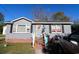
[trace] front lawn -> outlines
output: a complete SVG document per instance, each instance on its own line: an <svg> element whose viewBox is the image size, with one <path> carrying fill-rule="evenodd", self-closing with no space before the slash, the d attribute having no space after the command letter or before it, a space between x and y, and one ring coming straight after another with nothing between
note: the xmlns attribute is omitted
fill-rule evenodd
<svg viewBox="0 0 79 59"><path fill-rule="evenodd" d="M9 44L5 47L4 48L5 40L5 36L1 34L0 35L0 54L33 54L34 52L33 47L32 49L31 43L7 43Z"/></svg>
<svg viewBox="0 0 79 59"><path fill-rule="evenodd" d="M0 34L0 40L3 40L5 37L5 35Z"/></svg>
<svg viewBox="0 0 79 59"><path fill-rule="evenodd" d="M0 54L33 54L34 52L33 48L32 48L30 43L15 43L11 44L13 43L9 43L7 47L4 47L4 44L0 44Z"/></svg>

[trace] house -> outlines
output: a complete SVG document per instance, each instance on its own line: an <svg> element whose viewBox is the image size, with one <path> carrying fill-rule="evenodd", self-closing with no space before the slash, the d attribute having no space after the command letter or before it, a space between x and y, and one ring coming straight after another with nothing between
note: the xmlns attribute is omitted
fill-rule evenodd
<svg viewBox="0 0 79 59"><path fill-rule="evenodd" d="M40 36L42 32L43 27L45 32L45 33L50 35L50 38L55 35L58 34L63 35L72 33L71 32L71 24L74 24L71 22L35 22L29 19L24 17L19 17L21 18L18 18L14 20L13 20L10 22L5 22L5 25L3 27L3 33L5 36L5 40L8 42L31 42L32 40L32 35L35 31L37 34L36 33L37 37L41 37Z"/></svg>

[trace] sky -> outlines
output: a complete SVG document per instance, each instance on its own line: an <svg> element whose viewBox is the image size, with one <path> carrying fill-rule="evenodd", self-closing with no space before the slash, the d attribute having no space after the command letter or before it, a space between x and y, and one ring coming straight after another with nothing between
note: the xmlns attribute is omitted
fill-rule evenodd
<svg viewBox="0 0 79 59"><path fill-rule="evenodd" d="M5 17L5 21L10 21L20 17L26 17L32 20L33 19L33 15L32 12L34 8L39 7L44 9L45 11L54 13L57 12L64 12L65 15L71 18L69 19L71 20L75 20L79 19L79 5L77 4L0 4L0 12L2 12L3 13Z"/></svg>

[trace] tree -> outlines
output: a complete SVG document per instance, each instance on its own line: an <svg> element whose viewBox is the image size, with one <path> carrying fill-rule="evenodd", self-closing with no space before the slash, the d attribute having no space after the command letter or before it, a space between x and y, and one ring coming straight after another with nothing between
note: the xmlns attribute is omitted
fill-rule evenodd
<svg viewBox="0 0 79 59"><path fill-rule="evenodd" d="M72 32L79 31L79 24L73 24L71 28L72 28Z"/></svg>
<svg viewBox="0 0 79 59"><path fill-rule="evenodd" d="M1 27L4 23L4 16L1 12L0 14L0 25Z"/></svg>
<svg viewBox="0 0 79 59"><path fill-rule="evenodd" d="M2 34L4 22L4 16L1 12L0 14L0 34Z"/></svg>
<svg viewBox="0 0 79 59"><path fill-rule="evenodd" d="M36 21L48 21L48 17L46 13L48 12L45 12L45 10L43 8L37 7L33 9L33 19Z"/></svg>
<svg viewBox="0 0 79 59"><path fill-rule="evenodd" d="M57 13L52 14L51 19L53 21L66 21L64 22L69 21L69 17L64 15L64 12L55 12Z"/></svg>
<svg viewBox="0 0 79 59"><path fill-rule="evenodd" d="M53 14L54 13L48 12L44 9L39 7L35 7L33 10L33 19L36 21L57 21L66 22L70 21L69 17L64 15L64 12L57 12Z"/></svg>

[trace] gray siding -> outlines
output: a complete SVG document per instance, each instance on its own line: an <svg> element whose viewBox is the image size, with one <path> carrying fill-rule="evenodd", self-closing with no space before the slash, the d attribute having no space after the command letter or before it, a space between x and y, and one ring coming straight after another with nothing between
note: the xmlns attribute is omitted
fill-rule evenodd
<svg viewBox="0 0 79 59"><path fill-rule="evenodd" d="M63 32L61 33L50 33L50 38L56 35L60 35L64 36L68 34L71 34L71 25L61 25L64 27L62 28ZM64 29L65 30L63 30L63 29Z"/></svg>
<svg viewBox="0 0 79 59"><path fill-rule="evenodd" d="M22 19L20 20L19 20L15 22L13 22L12 31L12 33L10 33L11 25L9 23L7 26L6 24L7 28L5 32L6 33L6 37L4 38L9 39L23 39L32 38L32 34L33 33L36 31L36 26L34 25L32 25L32 29L31 28L31 24L33 23L26 20ZM49 28L50 24L49 26L50 23L47 25L44 24L45 29L45 33L49 34L50 36L51 37L57 34L63 35L68 34L72 33L71 32L71 25L63 25L64 29L64 34L63 32L61 33L50 33L51 28ZM30 27L30 32L28 33L17 33L16 30L16 26L18 25L26 25ZM39 30L38 32L37 30L37 36L39 36L43 33L42 32L43 25L42 25ZM31 34L31 29L32 31L32 32Z"/></svg>
<svg viewBox="0 0 79 59"><path fill-rule="evenodd" d="M5 25L6 27L5 33L6 35L10 34L10 29L11 25L7 24L9 25Z"/></svg>
<svg viewBox="0 0 79 59"><path fill-rule="evenodd" d="M45 33L49 34L50 32L50 30L49 25L45 25Z"/></svg>
<svg viewBox="0 0 79 59"><path fill-rule="evenodd" d="M28 25L30 28L31 26L31 22L27 21L23 19L18 21L17 21L13 23L12 32L11 34L10 31L11 25L7 25L6 36L5 38L8 39L22 39L31 38L32 36L31 32L31 28L30 29L30 33L17 33L16 30L16 26L19 25Z"/></svg>
<svg viewBox="0 0 79 59"><path fill-rule="evenodd" d="M32 38L32 34L30 33L11 33L13 34L9 33L10 34L6 35L6 39L23 39Z"/></svg>
<svg viewBox="0 0 79 59"><path fill-rule="evenodd" d="M64 25L64 33L66 34L70 34L71 32L71 25Z"/></svg>
<svg viewBox="0 0 79 59"><path fill-rule="evenodd" d="M17 21L13 23L13 25L12 32L16 32L16 26L19 25L27 25L27 26L31 27L31 22L27 21L23 19L18 21ZM31 32L31 28L30 27L30 32Z"/></svg>
<svg viewBox="0 0 79 59"><path fill-rule="evenodd" d="M43 33L42 32L43 25L39 25L41 26L38 31L36 31L36 25L31 25L33 26L32 29L33 27L32 31L33 29L32 33L37 32L37 35L38 36L39 36ZM45 33L48 34L49 34L49 25L44 25L45 29Z"/></svg>
<svg viewBox="0 0 79 59"><path fill-rule="evenodd" d="M32 33L36 32L36 34L39 38L42 33L42 25L38 25L41 27L37 30L36 29L36 25L31 25L33 26L32 29Z"/></svg>

